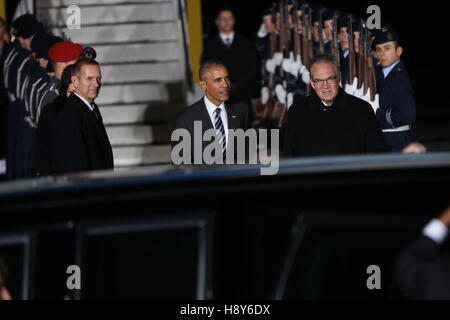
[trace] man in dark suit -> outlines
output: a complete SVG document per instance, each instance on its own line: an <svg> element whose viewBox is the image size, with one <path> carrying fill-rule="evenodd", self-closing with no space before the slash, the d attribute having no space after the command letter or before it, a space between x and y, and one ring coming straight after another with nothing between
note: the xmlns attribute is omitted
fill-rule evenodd
<svg viewBox="0 0 450 320"><path fill-rule="evenodd" d="M311 85L314 90L310 96L296 102L289 110L288 122L286 127L284 145L284 155L293 157L306 156L317 156L382 152L390 152L389 148L380 129L376 118L370 105L366 102L348 94L339 86L340 78L338 67L334 57L326 55L319 55L312 60L310 69L311 77Z"/></svg>
<svg viewBox="0 0 450 320"><path fill-rule="evenodd" d="M56 165L58 173L67 173L85 171L108 169L113 169L113 157L112 148L104 126L98 106L94 103L94 99L98 96L101 84L101 73L99 64L94 60L87 58L81 58L74 64L72 80L74 91L70 96L65 104L62 108L57 117L55 129L56 159Z"/></svg>
<svg viewBox="0 0 450 320"><path fill-rule="evenodd" d="M202 137L206 130L210 129L214 129L222 150L222 154L225 155L230 144L228 129L232 130L239 129L247 130L248 116L247 108L242 104L235 104L227 103L230 95L231 81L226 67L223 62L216 60L212 60L204 62L200 69L200 86L206 95L201 99L181 112L176 119L176 129L186 129L189 133L191 137L191 162L195 164L204 163L203 152L207 146L212 142L208 141L203 141ZM201 124L201 136L195 136L195 125ZM237 145L235 144L234 156L237 154ZM177 143L173 142L173 148ZM199 146L197 150L194 146Z"/></svg>
<svg viewBox="0 0 450 320"><path fill-rule="evenodd" d="M206 41L202 55L201 62L203 63L212 59L223 61L230 74L231 82L230 102L235 103L246 103L252 116L253 110L251 106L251 99L253 95L259 88L258 73L259 75L259 60L256 48L251 41L234 31L235 19L232 11L228 8L221 8L218 12L215 23L219 32Z"/></svg>
<svg viewBox="0 0 450 320"><path fill-rule="evenodd" d="M448 235L450 224L450 207L448 207L439 217L430 221L422 231L422 235L405 250L401 254L395 266L394 273L394 280L407 299L450 299L450 245Z"/></svg>

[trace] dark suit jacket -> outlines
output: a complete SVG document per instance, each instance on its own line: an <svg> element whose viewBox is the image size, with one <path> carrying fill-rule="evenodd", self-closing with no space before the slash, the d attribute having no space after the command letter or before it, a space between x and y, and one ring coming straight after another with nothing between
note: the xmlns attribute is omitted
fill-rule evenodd
<svg viewBox="0 0 450 320"><path fill-rule="evenodd" d="M101 118L96 116L95 112L90 110L83 101L74 94L72 94L60 111L57 116L55 129L56 156L56 165L58 173L65 173L96 170L109 169L113 169L113 157L112 148Z"/></svg>
<svg viewBox="0 0 450 320"><path fill-rule="evenodd" d="M450 299L450 248L448 240L442 247L426 236L420 236L411 246L402 252L395 266L394 273L394 281L407 298L416 299Z"/></svg>
<svg viewBox="0 0 450 320"><path fill-rule="evenodd" d="M367 102L348 94L341 89L332 106L325 107L315 92L306 98L299 100L289 109L288 122L285 130L284 149L284 155L296 157L301 156L313 156L386 152L390 151L371 107Z"/></svg>
<svg viewBox="0 0 450 320"><path fill-rule="evenodd" d="M221 39L218 33L206 41L204 47L201 60L202 63L211 59L217 59L221 61L226 65L231 78L231 89L230 102L243 102L248 103L253 94L259 94L259 79L259 58L254 44L248 39L235 32L234 39L230 47L227 48Z"/></svg>
<svg viewBox="0 0 450 320"><path fill-rule="evenodd" d="M194 139L197 138L197 141L201 141L203 151L207 145L212 142L204 141L203 142L201 137L194 137L194 121L201 121L202 125L202 135L206 130L215 128L209 115L204 100L204 96L201 99L192 105L185 109L177 116L175 129L181 129L179 128L187 129L191 135L191 160L194 164ZM225 107L227 112L228 129L240 129L247 130L248 116L248 110L246 106L242 104L235 104L225 103ZM172 147L176 145L179 142L172 142ZM235 146L235 155L237 154L236 145Z"/></svg>

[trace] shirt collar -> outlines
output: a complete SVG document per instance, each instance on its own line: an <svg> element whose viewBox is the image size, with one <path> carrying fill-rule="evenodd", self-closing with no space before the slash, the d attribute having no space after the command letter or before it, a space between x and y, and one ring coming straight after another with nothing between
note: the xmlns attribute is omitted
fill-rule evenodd
<svg viewBox="0 0 450 320"><path fill-rule="evenodd" d="M217 106L208 99L205 94L204 99L204 100L208 113L210 115L214 113L217 108L221 108L221 110L224 110L225 106L223 101L219 106Z"/></svg>
<svg viewBox="0 0 450 320"><path fill-rule="evenodd" d="M383 68L383 70L382 70L384 75L384 79L385 77L386 79L389 74L398 63L400 63L400 60L397 61L389 66Z"/></svg>
<svg viewBox="0 0 450 320"><path fill-rule="evenodd" d="M81 99L88 107L91 111L94 111L94 107L86 100L82 97L76 93L74 93L77 97Z"/></svg>
<svg viewBox="0 0 450 320"><path fill-rule="evenodd" d="M228 38L230 39L230 45L233 42L235 33L233 32L235 31L231 32L230 34L226 35L222 33L219 33L220 36L222 41L224 42L222 43L226 43L225 39Z"/></svg>

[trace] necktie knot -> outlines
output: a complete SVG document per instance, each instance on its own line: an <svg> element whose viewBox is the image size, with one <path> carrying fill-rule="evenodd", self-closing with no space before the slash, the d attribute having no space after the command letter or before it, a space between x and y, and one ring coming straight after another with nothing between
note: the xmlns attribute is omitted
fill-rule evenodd
<svg viewBox="0 0 450 320"><path fill-rule="evenodd" d="M220 115L221 109L220 108L216 108L215 113L217 114L215 115Z"/></svg>

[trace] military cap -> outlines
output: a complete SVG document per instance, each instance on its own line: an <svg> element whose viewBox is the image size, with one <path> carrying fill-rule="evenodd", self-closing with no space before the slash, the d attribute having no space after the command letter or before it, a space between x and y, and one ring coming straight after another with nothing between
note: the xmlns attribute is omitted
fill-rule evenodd
<svg viewBox="0 0 450 320"><path fill-rule="evenodd" d="M360 19L359 18L355 18L357 19L352 23L352 28L353 32L360 32L362 28L362 23Z"/></svg>
<svg viewBox="0 0 450 320"><path fill-rule="evenodd" d="M311 22L313 23L315 22L319 22L320 20L320 16L321 12L323 9L319 7L312 7L313 11L312 12Z"/></svg>
<svg viewBox="0 0 450 320"><path fill-rule="evenodd" d="M332 10L328 9L323 12L322 19L323 21L330 20L334 19L335 10Z"/></svg>
<svg viewBox="0 0 450 320"><path fill-rule="evenodd" d="M397 33L394 27L390 25L385 25L380 28L382 29L380 29L373 32L374 38L372 45L374 47L379 44L381 44L392 41L397 41L398 43L399 39Z"/></svg>
<svg viewBox="0 0 450 320"><path fill-rule="evenodd" d="M69 41L62 41L64 42L59 42L51 46L48 51L48 55L50 59L56 62L65 62L77 59L83 52L83 48L80 44Z"/></svg>
<svg viewBox="0 0 450 320"><path fill-rule="evenodd" d="M97 54L95 50L91 47L86 47L83 49L82 56L88 58L95 60L95 59L97 56Z"/></svg>
<svg viewBox="0 0 450 320"><path fill-rule="evenodd" d="M44 28L42 23L38 22L34 15L26 14L21 16L14 20L11 26L13 30L13 35L22 37L26 39L31 37L33 34L42 32Z"/></svg>
<svg viewBox="0 0 450 320"><path fill-rule="evenodd" d="M340 28L347 27L348 27L349 19L349 18L348 14L344 13L341 13L339 16L338 20L337 18L337 23L338 31Z"/></svg>
<svg viewBox="0 0 450 320"><path fill-rule="evenodd" d="M40 33L35 34L31 43L31 48L33 53L34 51L36 55L36 58L44 58L49 61L48 52L50 47L56 43L64 41L63 40L63 39L59 37L40 32Z"/></svg>

